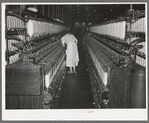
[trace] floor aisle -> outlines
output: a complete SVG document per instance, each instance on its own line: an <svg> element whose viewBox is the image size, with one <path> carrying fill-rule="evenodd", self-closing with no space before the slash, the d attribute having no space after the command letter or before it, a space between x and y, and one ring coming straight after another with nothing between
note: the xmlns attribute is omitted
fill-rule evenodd
<svg viewBox="0 0 149 123"><path fill-rule="evenodd" d="M75 35L78 40L78 45L79 57L80 59L79 64L77 68L77 75L73 75L69 74L66 75L66 80L63 84L62 92L58 108L61 109L88 109L94 108L93 102L93 98L91 90L91 86L89 80L89 75L86 62L85 61L85 55L83 51L82 43L83 39L82 35L79 33L78 33Z"/></svg>

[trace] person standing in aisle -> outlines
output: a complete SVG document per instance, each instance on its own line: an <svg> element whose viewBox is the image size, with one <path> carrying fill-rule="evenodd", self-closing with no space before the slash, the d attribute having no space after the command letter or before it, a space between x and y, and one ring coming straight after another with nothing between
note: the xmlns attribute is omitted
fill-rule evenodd
<svg viewBox="0 0 149 123"><path fill-rule="evenodd" d="M78 52L78 48L77 45L78 41L75 37L70 31L69 33L68 33L61 38L62 43L65 48L65 45L67 45L66 54L66 67L69 67L70 71L66 72L70 74L76 73L76 66L78 66L79 58Z"/></svg>

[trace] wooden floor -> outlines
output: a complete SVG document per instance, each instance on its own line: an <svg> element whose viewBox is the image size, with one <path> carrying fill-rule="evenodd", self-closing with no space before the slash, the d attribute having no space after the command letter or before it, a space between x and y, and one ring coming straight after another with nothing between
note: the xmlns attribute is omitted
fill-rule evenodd
<svg viewBox="0 0 149 123"><path fill-rule="evenodd" d="M61 109L89 109L94 108L93 102L93 98L91 90L91 86L89 80L89 75L86 62L85 59L85 55L83 51L82 43L83 39L83 35L80 34L82 33L77 32L76 35L75 35L78 40L78 44L79 58L80 59L79 64L77 68L77 75L72 74L67 74L66 77L65 82L63 84L62 92L58 108Z"/></svg>

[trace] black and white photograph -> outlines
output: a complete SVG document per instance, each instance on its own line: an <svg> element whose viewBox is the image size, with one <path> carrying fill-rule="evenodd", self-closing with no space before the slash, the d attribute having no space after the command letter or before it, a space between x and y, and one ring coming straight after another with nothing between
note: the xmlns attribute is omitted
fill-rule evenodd
<svg viewBox="0 0 149 123"><path fill-rule="evenodd" d="M47 3L38 2L28 3L11 3L2 3L2 74L2 118L5 120L31 120L33 116L33 120L87 120L85 119L94 120L123 120L147 120L148 97L147 56L147 2L96 2L79 2L73 3L69 2L63 3L64 2Z"/></svg>

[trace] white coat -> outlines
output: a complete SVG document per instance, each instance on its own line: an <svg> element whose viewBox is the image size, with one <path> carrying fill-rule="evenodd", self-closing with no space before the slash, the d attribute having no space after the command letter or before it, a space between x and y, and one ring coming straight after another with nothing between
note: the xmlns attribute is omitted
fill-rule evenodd
<svg viewBox="0 0 149 123"><path fill-rule="evenodd" d="M66 56L66 66L69 67L78 66L79 58L77 44L78 40L71 34L68 34L64 35L61 39L63 46L66 44L67 45Z"/></svg>

